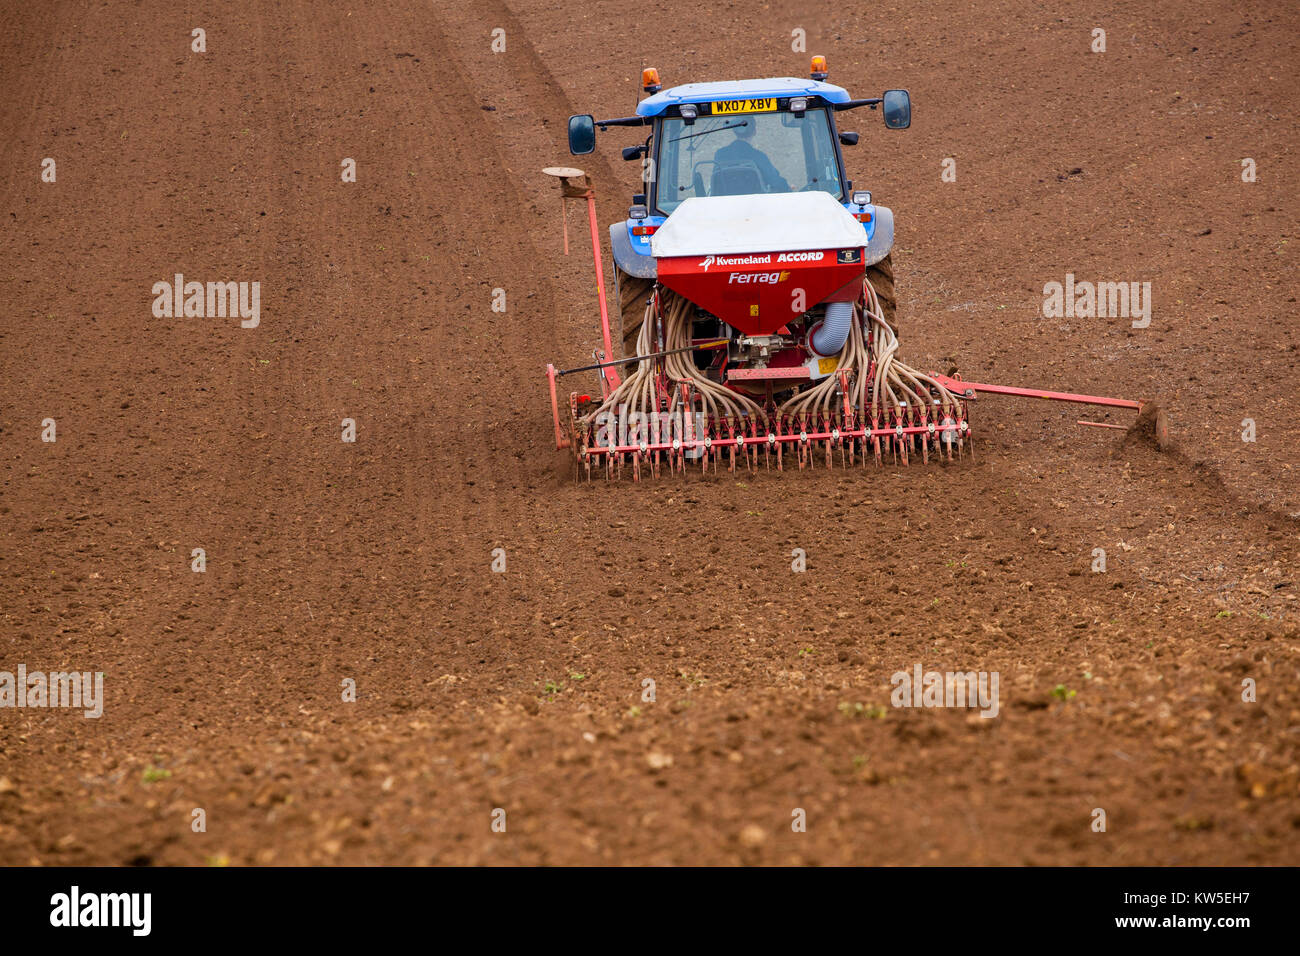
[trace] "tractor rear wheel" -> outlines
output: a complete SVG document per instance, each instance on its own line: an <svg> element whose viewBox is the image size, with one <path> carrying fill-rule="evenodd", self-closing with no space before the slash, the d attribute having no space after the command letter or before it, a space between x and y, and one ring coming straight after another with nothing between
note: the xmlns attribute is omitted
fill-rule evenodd
<svg viewBox="0 0 1300 956"><path fill-rule="evenodd" d="M623 344L623 357L630 357L638 354L636 348L648 299L655 283L654 279L631 276L616 265L614 267L615 285L615 297L619 310L619 335Z"/></svg>
<svg viewBox="0 0 1300 956"><path fill-rule="evenodd" d="M896 314L896 300L894 288L894 276L891 258L892 252L878 262L866 268L866 276L874 289L879 300L884 319L897 333L899 329Z"/></svg>

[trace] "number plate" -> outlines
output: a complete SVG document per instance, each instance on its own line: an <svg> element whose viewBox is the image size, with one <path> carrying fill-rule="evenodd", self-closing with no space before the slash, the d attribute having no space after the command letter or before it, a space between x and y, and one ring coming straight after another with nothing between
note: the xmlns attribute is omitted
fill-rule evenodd
<svg viewBox="0 0 1300 956"><path fill-rule="evenodd" d="M711 107L712 115L721 115L775 111L777 107L777 98L763 98L746 100L712 102Z"/></svg>

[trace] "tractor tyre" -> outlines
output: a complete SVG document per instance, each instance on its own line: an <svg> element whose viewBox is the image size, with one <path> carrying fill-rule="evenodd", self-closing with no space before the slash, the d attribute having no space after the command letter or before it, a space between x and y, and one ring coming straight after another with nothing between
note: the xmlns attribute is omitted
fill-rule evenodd
<svg viewBox="0 0 1300 956"><path fill-rule="evenodd" d="M636 348L648 299L653 289L655 283L654 279L631 276L615 265L614 269L615 283L615 297L619 311L619 336L622 342L623 357L631 357L638 354Z"/></svg>
<svg viewBox="0 0 1300 956"><path fill-rule="evenodd" d="M894 275L890 253L877 263L867 267L866 276L874 289L879 300L884 319L898 334L899 328L896 316L896 300L894 288Z"/></svg>

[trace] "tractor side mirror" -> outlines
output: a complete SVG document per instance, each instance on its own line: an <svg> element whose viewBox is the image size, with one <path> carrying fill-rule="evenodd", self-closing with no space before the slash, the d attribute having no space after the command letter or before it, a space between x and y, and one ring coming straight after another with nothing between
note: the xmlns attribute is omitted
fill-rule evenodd
<svg viewBox="0 0 1300 956"><path fill-rule="evenodd" d="M859 133L855 132L839 132L839 139L842 145L849 146L857 145L859 141Z"/></svg>
<svg viewBox="0 0 1300 956"><path fill-rule="evenodd" d="M888 129L907 129L910 125L911 114L910 97L908 91L904 90L886 90L883 97L883 117L885 125Z"/></svg>
<svg viewBox="0 0 1300 956"><path fill-rule="evenodd" d="M595 125L593 116L590 114L572 115L568 122L568 138L570 153L576 155L582 155L592 153L595 147Z"/></svg>

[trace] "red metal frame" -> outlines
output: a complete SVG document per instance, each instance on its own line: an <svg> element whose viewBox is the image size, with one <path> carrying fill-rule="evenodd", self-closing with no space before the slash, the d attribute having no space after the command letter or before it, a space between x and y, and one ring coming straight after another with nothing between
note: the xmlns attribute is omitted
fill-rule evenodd
<svg viewBox="0 0 1300 956"><path fill-rule="evenodd" d="M587 203L596 279L596 290L600 308L604 351L604 360L609 361L615 358L612 347L612 340L604 286L603 271L594 193L589 186L585 195ZM602 384L608 379L608 388L605 393L618 387L621 381L616 367L609 367L602 375Z"/></svg>
<svg viewBox="0 0 1300 956"><path fill-rule="evenodd" d="M611 331L605 293L602 261L594 192L589 175L583 174L583 185L576 185L567 177L561 177L561 189L565 255L568 253L567 214L567 200L586 200L592 246L597 296L600 310L604 353L604 361L614 360ZM616 367L611 366L600 370L603 398L620 385L621 380Z"/></svg>
<svg viewBox="0 0 1300 956"><path fill-rule="evenodd" d="M743 368L730 369L727 374L727 381L742 381L795 380L806 380L810 378L812 372L805 366L789 366L787 367L774 367L747 369Z"/></svg>
<svg viewBox="0 0 1300 956"><path fill-rule="evenodd" d="M703 448L727 448L760 445L776 446L780 444L822 441L926 434L944 429L932 423L928 425L877 428L866 427L833 431L781 432L770 432L764 437L745 437L684 439L667 442L648 442L644 444L610 445L597 445L583 451L586 456L636 453ZM961 422L951 426L964 438L971 437L972 431L967 423ZM688 415L682 431L693 432L693 424Z"/></svg>
<svg viewBox="0 0 1300 956"><path fill-rule="evenodd" d="M931 372L931 377L960 398L979 392L1137 410L1143 409L1144 402L1100 396L979 383ZM936 426L932 424L885 428L865 426L831 432L781 433L779 429L764 438L757 438L758 444L781 445L786 443L911 435L931 433ZM588 455L629 453L674 450L672 442L657 442L644 445L628 445L600 446L587 450ZM547 370L557 449L570 447L569 439L564 435L559 418L555 367L548 364ZM785 377L794 369L779 369L743 370L731 370L730 378L758 380ZM709 446L722 448L741 447L755 443L756 438L733 437L709 440ZM1079 420L1078 425L1123 429L1122 425ZM703 440L680 440L676 449L703 447ZM960 435L969 436L972 432L967 422L957 424Z"/></svg>
<svg viewBox="0 0 1300 956"><path fill-rule="evenodd" d="M1008 386L1003 386L972 382L959 378L953 378L935 373L930 373L932 378L956 394L962 395L967 391L1009 395L1085 404L1141 410L1144 402L1105 397Z"/></svg>
<svg viewBox="0 0 1300 956"><path fill-rule="evenodd" d="M547 364L547 371L551 406L553 417L556 446L557 450L571 447L568 439L563 433L558 412L557 379L556 370L553 364Z"/></svg>

